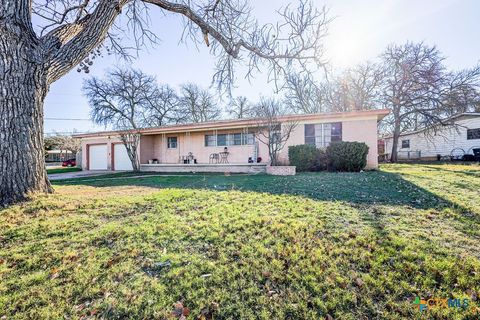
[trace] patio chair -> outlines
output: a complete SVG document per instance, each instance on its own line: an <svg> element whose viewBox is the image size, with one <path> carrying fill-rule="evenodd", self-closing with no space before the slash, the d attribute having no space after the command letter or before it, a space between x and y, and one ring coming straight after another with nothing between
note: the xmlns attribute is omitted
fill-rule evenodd
<svg viewBox="0 0 480 320"><path fill-rule="evenodd" d="M229 162L228 163L228 158L229 152L227 151L223 152L221 152L219 153L220 157L220 161L219 162L224 164L228 164Z"/></svg>
<svg viewBox="0 0 480 320"><path fill-rule="evenodd" d="M218 165L219 159L219 154L217 153L212 153L211 155L210 153L209 159L209 163L217 163Z"/></svg>

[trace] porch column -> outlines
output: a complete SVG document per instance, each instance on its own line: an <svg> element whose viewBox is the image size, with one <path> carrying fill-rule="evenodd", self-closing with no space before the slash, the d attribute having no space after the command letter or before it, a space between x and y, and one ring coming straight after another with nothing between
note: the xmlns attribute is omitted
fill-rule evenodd
<svg viewBox="0 0 480 320"><path fill-rule="evenodd" d="M166 156L165 158L166 150L166 137L165 133L162 133L161 137L160 148L160 163L166 163Z"/></svg>

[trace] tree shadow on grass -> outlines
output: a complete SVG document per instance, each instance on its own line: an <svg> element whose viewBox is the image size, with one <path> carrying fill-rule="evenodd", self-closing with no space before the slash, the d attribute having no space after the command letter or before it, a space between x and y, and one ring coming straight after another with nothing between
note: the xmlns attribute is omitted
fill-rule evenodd
<svg viewBox="0 0 480 320"><path fill-rule="evenodd" d="M198 174L174 176L170 175L142 175L134 177L122 176L118 177L112 176L108 178L96 177L53 181L54 185L84 185L98 187L129 186L140 186L158 188L176 188L203 189L221 191L234 190L260 192L276 194L298 195L316 200L333 201L341 201L353 204L372 204L401 205L424 209L448 206L452 207L457 206L447 200L404 179L398 174L380 171L358 173L333 173L329 172L311 173L302 173L292 176L244 175L206 175Z"/></svg>
<svg viewBox="0 0 480 320"><path fill-rule="evenodd" d="M430 214L436 225L430 225L426 216L418 225L414 215L419 213L412 209L440 209L448 207L458 212L466 209L438 195L407 180L400 174L381 171L359 173L304 173L285 177L261 175L199 175L165 176L143 175L135 178L121 177L107 179L93 178L64 181L55 181L54 185L84 185L96 187L137 186L163 189L168 188L191 189L221 191L236 190L248 192L259 192L280 195L294 195L322 201L341 201L358 208L360 222L369 227L370 231L360 235L357 244L359 252L363 252L366 243L379 251L368 264L375 266L376 270L367 270L375 276L385 280L389 285L382 290L377 290L378 306L386 307L383 302L393 298L396 304L408 303L416 295L424 296L431 289L448 287L448 282L439 275L434 274L415 292L402 288L396 288L395 284L404 281L415 287L418 274L434 268L437 263L442 264L453 261L465 264L463 260L452 260L451 252L443 247L447 244L454 248L457 244L461 244L463 238L429 237L434 233L443 232L442 223L449 224L451 228L461 232L470 239L474 239L477 234L473 230L476 217L469 217L462 215L451 216L434 213ZM344 269L354 269L364 260L364 256L359 255L349 260L351 264ZM402 220L407 232L402 234L394 227ZM403 310L403 317L412 317L415 308ZM419 259L416 245L421 252L431 252L433 259L423 255ZM379 207L375 205L392 205L393 209ZM394 293L384 294L387 289ZM395 212L398 205L399 213Z"/></svg>
<svg viewBox="0 0 480 320"><path fill-rule="evenodd" d="M356 207L375 205L399 206L415 209L428 209L441 210L448 207L456 214L449 217L458 222L457 229L463 233L472 234L472 225L480 223L480 216L457 202L453 202L433 192L419 186L405 179L402 174L382 171L372 171L359 173L334 173L330 172L308 173L300 173L294 176L244 175L240 174L227 176L219 174L192 174L188 175L123 173L119 175L109 175L109 177L95 177L53 181L54 185L84 185L96 187L135 186L165 189L165 188L196 189L219 191L233 190L266 193L280 195L294 195L322 201L340 201Z"/></svg>
<svg viewBox="0 0 480 320"><path fill-rule="evenodd" d="M480 179L480 166L478 166L474 163L469 165L471 170L453 170L445 168L441 166L436 165L438 166L425 165L424 168L428 168L430 170L434 170L440 173L454 174L459 175L463 175L475 177L479 177Z"/></svg>

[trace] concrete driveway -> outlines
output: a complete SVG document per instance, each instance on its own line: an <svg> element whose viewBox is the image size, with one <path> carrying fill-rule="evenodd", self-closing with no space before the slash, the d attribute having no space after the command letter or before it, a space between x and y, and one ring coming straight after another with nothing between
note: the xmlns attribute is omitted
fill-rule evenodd
<svg viewBox="0 0 480 320"><path fill-rule="evenodd" d="M69 172L63 173L49 174L48 176L50 180L55 180L70 179L87 177L104 175L107 174L111 174L114 172L105 170L106 171L83 171Z"/></svg>

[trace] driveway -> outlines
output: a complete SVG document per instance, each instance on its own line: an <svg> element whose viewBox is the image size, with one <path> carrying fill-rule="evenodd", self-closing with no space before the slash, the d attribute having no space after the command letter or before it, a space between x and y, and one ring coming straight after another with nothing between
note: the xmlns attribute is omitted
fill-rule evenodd
<svg viewBox="0 0 480 320"><path fill-rule="evenodd" d="M48 176L50 180L55 180L70 179L86 177L97 176L108 174L112 174L113 172L109 170L104 170L106 171L83 171L69 172L63 173L49 174Z"/></svg>

